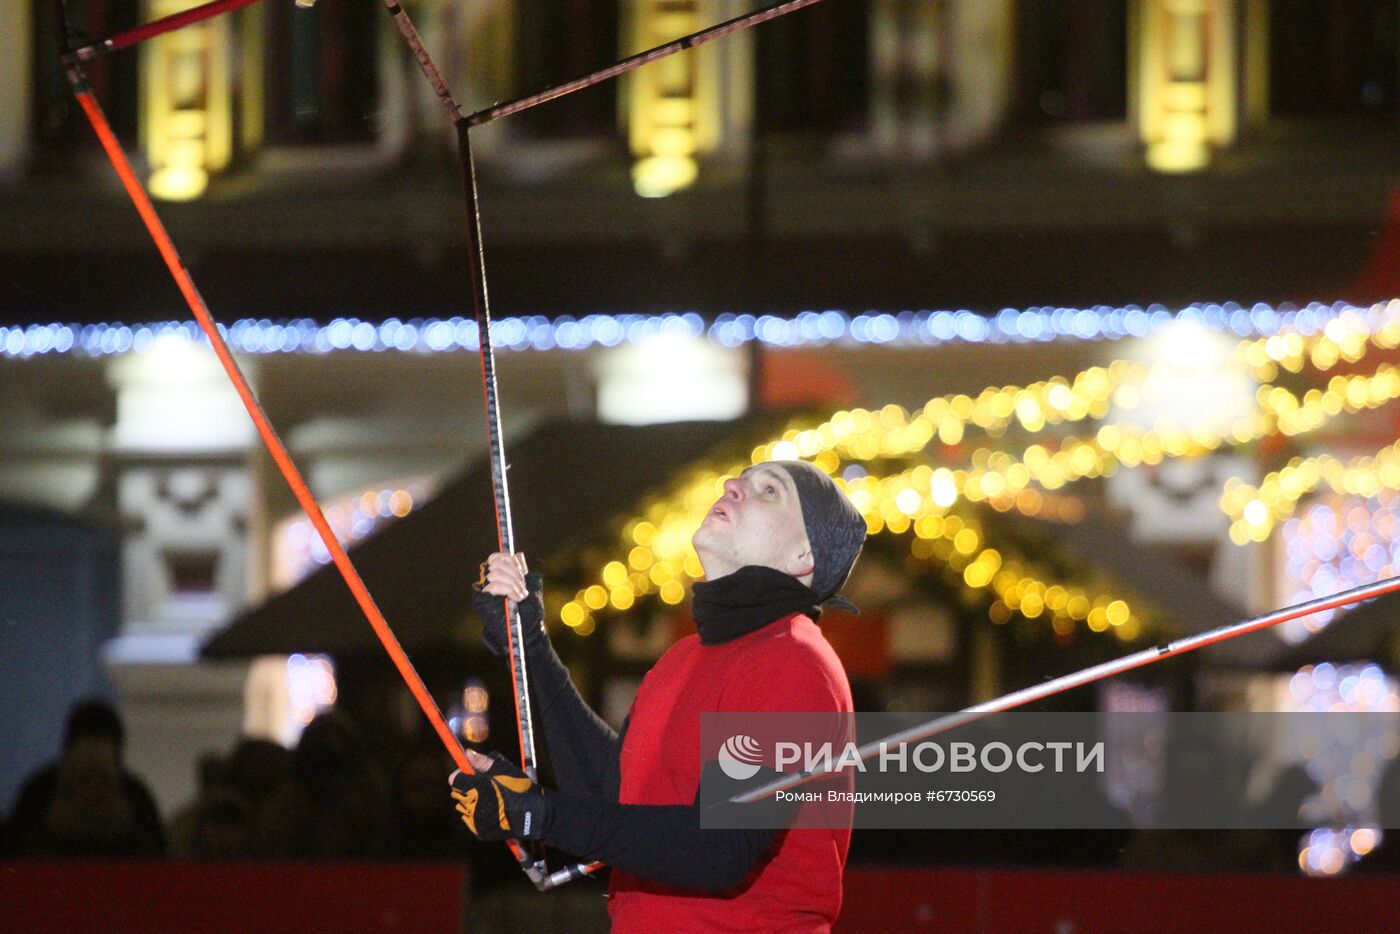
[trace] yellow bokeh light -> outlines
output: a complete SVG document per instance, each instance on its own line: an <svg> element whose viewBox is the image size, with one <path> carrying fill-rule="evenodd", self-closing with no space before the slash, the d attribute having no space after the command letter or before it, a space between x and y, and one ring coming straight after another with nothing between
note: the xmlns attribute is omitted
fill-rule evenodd
<svg viewBox="0 0 1400 934"><path fill-rule="evenodd" d="M560 620L566 625L572 628L578 626L586 618L587 614L582 606L574 601L569 601L560 609Z"/></svg>
<svg viewBox="0 0 1400 934"><path fill-rule="evenodd" d="M607 605L608 599L607 589L599 585L592 585L583 592L582 598L585 605L589 608L595 610L601 609Z"/></svg>
<svg viewBox="0 0 1400 934"><path fill-rule="evenodd" d="M947 509L956 502L958 494L957 486L953 473L946 468L939 468L933 472L930 482L930 495L933 502L936 506Z"/></svg>
<svg viewBox="0 0 1400 934"><path fill-rule="evenodd" d="M971 555L978 549L980 542L978 534L971 529L965 528L955 534L953 541L954 547L959 554L966 555Z"/></svg>

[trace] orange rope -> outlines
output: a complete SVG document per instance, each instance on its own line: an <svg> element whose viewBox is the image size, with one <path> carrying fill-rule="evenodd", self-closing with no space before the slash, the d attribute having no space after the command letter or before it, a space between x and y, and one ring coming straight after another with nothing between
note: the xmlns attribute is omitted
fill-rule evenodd
<svg viewBox="0 0 1400 934"><path fill-rule="evenodd" d="M458 768L469 775L474 772L461 747L334 533L240 369L157 214L99 106L77 72L69 72L76 97L188 305L237 392L271 456L321 540L382 645ZM525 857L516 841L507 841L519 860Z"/></svg>

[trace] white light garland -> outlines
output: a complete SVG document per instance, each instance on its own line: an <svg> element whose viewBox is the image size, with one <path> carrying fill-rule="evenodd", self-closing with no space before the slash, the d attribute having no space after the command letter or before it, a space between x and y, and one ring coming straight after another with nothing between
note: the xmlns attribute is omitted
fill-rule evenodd
<svg viewBox="0 0 1400 934"><path fill-rule="evenodd" d="M638 342L664 333L707 338L721 346L733 347L756 341L774 347L851 345L933 346L950 343L991 344L1111 340L1146 337L1174 321L1188 321L1241 337L1266 337L1285 331L1314 335L1347 311L1377 320L1400 314L1400 308L1384 303L1360 309L1343 303L1244 307L1229 301L1222 304L1194 304L1173 313L1161 305L1117 307L1005 309L990 316L966 310L881 312L805 311L794 316L721 314L710 323L697 313L514 317L493 320L492 345L507 351L579 350ZM324 325L312 320L245 319L221 328L233 351L246 354L325 353L341 351L434 353L479 350L476 322L468 318L388 319L377 323L354 317L340 317ZM167 322L141 325L110 323L84 325L57 323L0 327L0 358L25 358L57 354L93 357L145 352L162 335L202 339L194 322Z"/></svg>

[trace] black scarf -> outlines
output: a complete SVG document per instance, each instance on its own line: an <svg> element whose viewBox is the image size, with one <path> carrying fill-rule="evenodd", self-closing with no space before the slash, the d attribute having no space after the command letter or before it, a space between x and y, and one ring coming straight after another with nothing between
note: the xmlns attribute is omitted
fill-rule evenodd
<svg viewBox="0 0 1400 934"><path fill-rule="evenodd" d="M795 612L801 612L815 620L820 614L821 598L816 592L792 576L772 568L749 565L716 580L694 583L692 609L698 635L702 644L709 646L721 644L758 629Z"/></svg>

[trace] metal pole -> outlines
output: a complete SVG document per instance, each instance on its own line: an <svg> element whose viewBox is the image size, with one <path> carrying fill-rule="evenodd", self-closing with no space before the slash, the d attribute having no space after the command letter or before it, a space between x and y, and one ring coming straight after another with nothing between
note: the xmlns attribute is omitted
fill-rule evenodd
<svg viewBox="0 0 1400 934"><path fill-rule="evenodd" d="M394 0L385 0L385 5L418 64L452 120L457 133L458 159L465 206L468 271L479 336L480 359L499 550L512 555L516 550L512 520L503 435L490 330L489 297L479 219L478 192L468 126L461 109L424 46L407 12ZM505 599L507 645L515 704L521 768L532 779L539 780L523 628L516 603ZM600 869L601 863L572 865L549 875L541 847L533 847L534 855L529 863L521 859L528 875L540 890L554 887Z"/></svg>
<svg viewBox="0 0 1400 934"><path fill-rule="evenodd" d="M617 63L584 76L508 102L495 105L472 114L466 118L467 126L477 126L590 87L681 51L695 47L779 17L814 4L820 0L788 0L746 14L631 56Z"/></svg>
<svg viewBox="0 0 1400 934"><path fill-rule="evenodd" d="M1400 590L1400 577L1393 577L1280 609L1264 615L1227 625L1150 648L987 701L867 743L857 747L859 758L864 761L890 746L924 739L970 723L991 714L1001 712L1115 675L1311 614L1341 607ZM825 766L784 776L731 798L734 803L750 803L836 770L833 763Z"/></svg>

